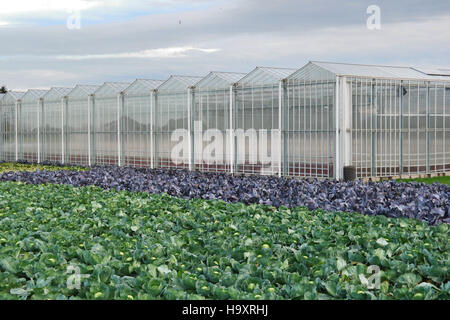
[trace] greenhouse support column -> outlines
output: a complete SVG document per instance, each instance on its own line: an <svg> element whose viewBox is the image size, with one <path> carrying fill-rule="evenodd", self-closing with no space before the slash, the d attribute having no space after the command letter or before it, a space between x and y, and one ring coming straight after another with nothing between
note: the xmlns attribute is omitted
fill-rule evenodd
<svg viewBox="0 0 450 320"><path fill-rule="evenodd" d="M233 119L233 130L234 128L233 137L234 148L233 151L234 157L233 161L234 167L233 171L234 173L238 171L238 165L239 167L238 160L238 151L237 138L236 134L235 134L238 122L237 121L237 110L238 112L237 98L238 88L236 83L233 87L233 112L234 110Z"/></svg>
<svg viewBox="0 0 450 320"><path fill-rule="evenodd" d="M195 154L194 150L195 146L194 139L194 116L195 100L195 96L196 88L192 86L191 91L191 136L191 140L190 138L191 144L191 164L193 171L195 168Z"/></svg>
<svg viewBox="0 0 450 320"><path fill-rule="evenodd" d="M117 95L117 148L118 166L121 166L122 155L121 136L121 132L122 128L121 123L121 107L123 94L122 92Z"/></svg>
<svg viewBox="0 0 450 320"><path fill-rule="evenodd" d="M336 77L335 88L335 169L334 171L335 179L339 181L341 178L341 169L342 171L340 157L341 152L340 147L341 149L340 142L340 98L341 94L340 89L340 77L338 76Z"/></svg>
<svg viewBox="0 0 450 320"><path fill-rule="evenodd" d="M65 143L64 139L65 131L65 107L66 99L64 96L61 100L61 149L61 163L64 164L65 162Z"/></svg>
<svg viewBox="0 0 450 320"><path fill-rule="evenodd" d="M151 90L150 95L150 165L151 169L154 169L155 167L154 163L155 159L155 154L156 154L155 150L156 146L154 134L154 127L155 109L156 103L155 105L156 99L156 90Z"/></svg>
<svg viewBox="0 0 450 320"><path fill-rule="evenodd" d="M234 173L235 165L235 161L234 163L235 158L234 151L235 153L235 148L234 127L234 93L235 95L234 89L234 85L231 85L229 91L229 123L229 153L230 169L230 173L232 174Z"/></svg>
<svg viewBox="0 0 450 320"><path fill-rule="evenodd" d="M69 142L68 127L68 123L69 109L68 111L69 105L69 99L66 95L65 99L64 108L64 115L63 113L64 119L64 133L63 138L65 142L64 151L65 158L64 159L65 163L69 163L70 162L69 155Z"/></svg>
<svg viewBox="0 0 450 320"><path fill-rule="evenodd" d="M18 159L18 122L19 106L19 102L20 101L16 100L15 107L15 160L17 163Z"/></svg>
<svg viewBox="0 0 450 320"><path fill-rule="evenodd" d="M121 127L120 135L121 159L121 163L126 165L125 150L125 141L123 131L124 133L125 127L125 120L122 115L123 115L123 111L125 107L125 95L122 91L120 98L120 123L120 129Z"/></svg>
<svg viewBox="0 0 450 320"><path fill-rule="evenodd" d="M40 118L39 116L40 126L39 124L41 138L40 143L40 150L39 148L40 156L40 161L46 161L46 152L47 154L46 145L46 139L47 131L45 127L45 123L46 115L45 117L44 97L39 100L41 101L40 110Z"/></svg>
<svg viewBox="0 0 450 320"><path fill-rule="evenodd" d="M446 96L447 87L450 90L450 87L445 86L447 85L444 85L443 96L443 129L442 135L443 133L443 172L446 172L446 152L450 152L450 150L447 150L446 143L446 127L445 123L446 115L446 108L450 108L450 105L447 105L446 102L447 100L445 99L449 97L446 97Z"/></svg>
<svg viewBox="0 0 450 320"><path fill-rule="evenodd" d="M399 105L400 103L399 110L399 117L400 115L399 124L400 129L399 138L399 145L400 149L399 154L400 152L399 159L400 163L399 164L400 168L399 172L401 176L403 173L403 88L403 81L401 81L399 89Z"/></svg>
<svg viewBox="0 0 450 320"><path fill-rule="evenodd" d="M192 131L193 129L193 111L194 91L194 87L189 87L187 90L188 121L188 162L189 170L191 171L193 170L194 158L194 145L193 136L194 136Z"/></svg>
<svg viewBox="0 0 450 320"><path fill-rule="evenodd" d="M37 102L37 163L40 163L41 150L40 131L40 123L41 105L41 98L39 98Z"/></svg>
<svg viewBox="0 0 450 320"><path fill-rule="evenodd" d="M91 132L92 116L91 118L93 107L93 95L89 93L88 97L88 101L87 120L87 133L88 153L88 166L90 167L92 163L91 159L92 157L92 148L91 144L92 140L91 136Z"/></svg>
<svg viewBox="0 0 450 320"><path fill-rule="evenodd" d="M352 135L351 131L352 127L351 122L352 118L352 114L351 91L351 85L346 77L342 77L341 90L342 129L342 150L341 155L343 159L343 163L342 167L352 165Z"/></svg>
<svg viewBox="0 0 450 320"><path fill-rule="evenodd" d="M429 82L427 82L427 88L426 109L426 173L429 174L430 172L430 133L429 135L430 127L430 91Z"/></svg>
<svg viewBox="0 0 450 320"><path fill-rule="evenodd" d="M371 144L371 176L374 177L377 175L376 168L376 138L375 134L376 128L377 106L376 83L375 85L376 81L374 78L374 84L372 84L371 89Z"/></svg>
<svg viewBox="0 0 450 320"><path fill-rule="evenodd" d="M288 121L288 113L289 109L288 104L287 81L286 78L283 80L282 105L282 110L283 122L282 126L283 132L282 130L283 136L282 134L283 144L283 165L282 170L284 176L287 176L289 174L288 169L288 156L287 152L288 148L288 135L286 129L287 131L288 124L287 119Z"/></svg>
<svg viewBox="0 0 450 320"><path fill-rule="evenodd" d="M284 133L283 122L283 102L282 104L283 96L283 81L281 80L279 81L278 92L278 108L279 113L278 117L279 122L278 127L279 125L279 135L278 166L278 176L281 177L282 175L282 163L284 159L283 158L283 150L282 141L280 141L284 138L283 131Z"/></svg>

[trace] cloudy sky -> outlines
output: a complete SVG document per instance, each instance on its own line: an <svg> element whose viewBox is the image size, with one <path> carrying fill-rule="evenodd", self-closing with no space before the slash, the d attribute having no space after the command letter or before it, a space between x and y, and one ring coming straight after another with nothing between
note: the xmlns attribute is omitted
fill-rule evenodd
<svg viewBox="0 0 450 320"><path fill-rule="evenodd" d="M271 66L299 68L310 60L398 65L411 65L431 67L441 66L450 67L450 0L372 0L344 1L332 0L125 0L0 0L0 83L11 89L44 88L55 86L73 86L77 84L100 84L106 81L131 81L136 78L165 79L171 74L206 75L210 70L248 72L256 66ZM370 30L367 26L367 9L372 4L381 8L381 30Z"/></svg>

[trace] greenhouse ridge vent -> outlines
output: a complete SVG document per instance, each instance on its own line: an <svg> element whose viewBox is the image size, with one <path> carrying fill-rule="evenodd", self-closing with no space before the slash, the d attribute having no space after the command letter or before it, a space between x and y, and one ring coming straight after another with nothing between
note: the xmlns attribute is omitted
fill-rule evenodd
<svg viewBox="0 0 450 320"><path fill-rule="evenodd" d="M444 174L450 171L450 68L430 68L372 65L311 61L300 69L257 67L249 73L240 73L213 71L203 77L174 75L165 80L138 79L130 83L112 82L96 85L77 85L73 88L55 87L45 90L10 91L0 96L0 160L11 161L51 162L84 165L112 165L157 168L179 168L202 171L317 178L343 179L344 167L354 166L358 178L392 177L425 174Z"/></svg>

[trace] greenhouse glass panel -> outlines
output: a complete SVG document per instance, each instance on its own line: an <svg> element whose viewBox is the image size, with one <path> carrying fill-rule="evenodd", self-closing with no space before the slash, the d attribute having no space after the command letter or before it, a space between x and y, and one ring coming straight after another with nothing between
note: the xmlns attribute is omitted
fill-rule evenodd
<svg viewBox="0 0 450 320"><path fill-rule="evenodd" d="M445 172L447 151L445 144L445 83L435 82L421 82L405 80L392 80L360 78L352 80L352 99L353 115L352 138L353 162L360 177L389 177L401 175L412 175L441 172Z"/></svg>
<svg viewBox="0 0 450 320"><path fill-rule="evenodd" d="M118 111L123 104L121 93L131 84L129 83L106 82L94 93L93 116L93 140L94 148L93 163L100 165L120 165L119 149L120 141L118 133L119 131L119 124Z"/></svg>
<svg viewBox="0 0 450 320"><path fill-rule="evenodd" d="M30 89L25 93L21 99L21 103L18 116L18 159L31 162L40 162L41 149L42 145L40 139L40 124L42 121L42 98L47 92L47 90L42 90Z"/></svg>
<svg viewBox="0 0 450 320"><path fill-rule="evenodd" d="M403 173L408 174L418 174L427 172L427 139L426 135L427 129L427 116L426 112L427 108L427 84L422 82L408 81L405 84L406 92L404 97L402 106L403 140L402 144L403 154Z"/></svg>
<svg viewBox="0 0 450 320"><path fill-rule="evenodd" d="M192 87L203 77L177 76L172 76L158 88L156 102L154 131L155 139L155 166L166 168L183 168L188 169L192 161L191 156L192 155L191 148L193 147L190 142L191 133L190 112L193 102Z"/></svg>
<svg viewBox="0 0 450 320"><path fill-rule="evenodd" d="M66 105L65 97L73 88L53 87L43 96L42 120L40 129L42 148L41 160L51 162L59 162L63 163L63 146L64 148L63 139L63 111Z"/></svg>
<svg viewBox="0 0 450 320"><path fill-rule="evenodd" d="M444 171L450 170L450 111L449 113L450 107L450 83L443 84L445 88L443 91L443 97L444 109L442 113L442 130L440 130L442 133L442 160Z"/></svg>
<svg viewBox="0 0 450 320"><path fill-rule="evenodd" d="M230 111L233 106L229 103L235 93L234 84L246 75L242 73L218 72L212 72L196 84L195 99L193 114L194 128L194 166L196 170L216 172L231 172L235 168L231 168L233 161L231 148L233 147L232 141L234 138L230 118Z"/></svg>
<svg viewBox="0 0 450 320"><path fill-rule="evenodd" d="M360 78L351 79L352 101L352 153L353 163L357 168L357 175L360 177L381 176L392 176L401 174L400 159L400 144L401 102L404 92L400 81L396 80L392 80Z"/></svg>
<svg viewBox="0 0 450 320"><path fill-rule="evenodd" d="M0 142L0 160L7 161L16 161L16 111L20 105L20 98L23 96L24 92L10 91L6 94L5 94L1 100L0 137L1 141Z"/></svg>
<svg viewBox="0 0 450 320"><path fill-rule="evenodd" d="M284 173L290 176L324 178L333 178L335 135L335 112L334 108L335 92L335 82L331 81L310 81L294 79L288 79L287 93L287 97L285 141L284 140L286 158Z"/></svg>
<svg viewBox="0 0 450 320"><path fill-rule="evenodd" d="M429 85L429 99L430 103L429 108L429 128L430 134L429 138L430 148L430 172L443 172L445 169L445 146L444 142L445 132L445 107L446 87L444 83L434 83Z"/></svg>
<svg viewBox="0 0 450 320"><path fill-rule="evenodd" d="M92 127L89 127L92 114L89 104L93 102L92 96L94 93L100 86L96 85L77 85L67 96L67 109L66 113L67 117L65 121L65 142L66 140L65 149L66 163L82 165L86 166L91 164L89 156L91 153L90 146L93 145L92 140L89 139Z"/></svg>
<svg viewBox="0 0 450 320"><path fill-rule="evenodd" d="M237 84L234 123L236 141L235 143L236 149L235 156L236 172L240 173L270 175L281 174L283 147L281 143L281 129L280 106L283 102L283 93L282 80L286 78L295 71L295 69L277 68L268 68L258 67L243 78Z"/></svg>
<svg viewBox="0 0 450 320"><path fill-rule="evenodd" d="M310 62L304 67L297 71L287 78L286 112L284 144L285 148L285 159L284 170L285 174L290 176L324 178L334 178L334 173L336 128L335 114L336 116L335 105L336 77L330 72Z"/></svg>
<svg viewBox="0 0 450 320"><path fill-rule="evenodd" d="M152 112L154 105L155 89L161 85L164 81L157 80L137 79L124 92L124 101L121 118L122 124L122 128L121 132L122 138L122 147L125 166L140 167L154 167L153 162L154 158L152 158L154 141L151 123L153 116Z"/></svg>

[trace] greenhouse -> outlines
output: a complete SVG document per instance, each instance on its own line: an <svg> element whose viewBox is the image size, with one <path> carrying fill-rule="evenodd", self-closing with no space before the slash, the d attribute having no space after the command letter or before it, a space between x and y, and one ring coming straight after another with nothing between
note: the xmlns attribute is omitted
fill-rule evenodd
<svg viewBox="0 0 450 320"><path fill-rule="evenodd" d="M43 97L47 92L47 90L30 89L22 96L20 106L18 110L18 120L17 124L18 130L18 159L31 162L41 162L41 157L42 147L40 129L42 120Z"/></svg>
<svg viewBox="0 0 450 320"><path fill-rule="evenodd" d="M156 166L167 168L179 168L192 169L193 165L193 161L192 157L193 153L192 130L192 108L194 100L194 86L202 77L180 76L174 75L158 87L155 108L155 117L154 130L155 140L154 153Z"/></svg>
<svg viewBox="0 0 450 320"><path fill-rule="evenodd" d="M64 153L65 149L65 139L63 139L65 124L67 117L62 117L67 111L66 96L73 88L53 87L43 96L43 106L41 119L42 119L40 131L42 147L41 150L42 154L40 158L43 161L58 162L64 163L65 157Z"/></svg>
<svg viewBox="0 0 450 320"><path fill-rule="evenodd" d="M345 172L351 172L359 178L390 177L441 174L450 171L450 70L443 68L425 69L421 68L317 62L310 62L300 69L258 67L249 73L211 72L204 77L184 76L171 76L167 81L138 79L131 83L106 82L101 86L78 85L73 88L52 88L48 90L29 90L25 93L10 91L1 98L0 154L1 160L51 161L85 165L111 165L158 168L179 168L202 171L317 178L346 179Z"/></svg>
<svg viewBox="0 0 450 320"><path fill-rule="evenodd" d="M285 113L283 136L284 163L283 168L284 175L305 177L328 178L334 178L336 132L335 109L335 88L336 77L332 75L328 77L322 75L327 71L319 69L314 64L310 64L290 75L283 84L285 89L284 93Z"/></svg>
<svg viewBox="0 0 450 320"><path fill-rule="evenodd" d="M282 114L283 110L284 93L283 80L296 71L295 69L258 67L236 83L236 102L234 110L234 124L237 148L235 157L236 173L282 175L283 151L281 132L284 118Z"/></svg>
<svg viewBox="0 0 450 320"><path fill-rule="evenodd" d="M10 91L3 95L0 105L1 110L0 119L0 137L1 141L0 150L0 160L9 161L16 161L18 156L17 141L17 128L16 124L17 120L17 111L19 107L21 98L24 94L24 92Z"/></svg>
<svg viewBox="0 0 450 320"><path fill-rule="evenodd" d="M93 126L92 137L93 143L92 150L93 154L91 156L94 164L105 165L121 165L121 138L119 134L120 130L120 110L123 105L123 92L131 83L111 82L106 82L96 90L94 94L93 107L93 117L92 122Z"/></svg>
<svg viewBox="0 0 450 320"><path fill-rule="evenodd" d="M409 67L379 66L319 62L311 62L296 74L296 83L303 81L312 84L333 82L335 87L335 115L329 115L336 123L336 140L334 144L335 151L328 154L334 156L336 172L332 177L341 178L344 166L355 166L357 177L365 178L372 177L386 177L438 173L448 171L450 167L449 155L450 151L449 132L450 118L448 112L450 105L450 70L442 69L426 70ZM316 97L325 97L322 93Z"/></svg>
<svg viewBox="0 0 450 320"><path fill-rule="evenodd" d="M77 85L71 92L67 94L66 99L67 103L65 125L65 157L67 163L82 165L91 165L92 142L91 133L92 127L91 120L92 116L93 94L100 86L94 85Z"/></svg>
<svg viewBox="0 0 450 320"><path fill-rule="evenodd" d="M153 132L153 112L155 104L155 91L164 81L159 80L137 79L124 92L123 107L121 111L121 139L124 163L125 166L142 167L149 167L154 168L153 146L155 142Z"/></svg>
<svg viewBox="0 0 450 320"><path fill-rule="evenodd" d="M242 73L218 72L212 72L196 84L193 112L194 134L193 138L194 142L194 165L196 170L218 172L216 171L234 172L235 168L234 166L235 142L233 127L233 113L232 115L235 91L235 84L246 75Z"/></svg>

